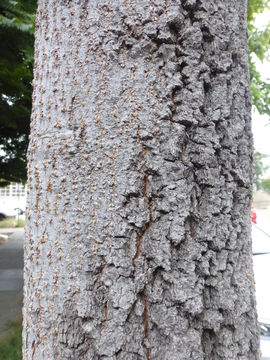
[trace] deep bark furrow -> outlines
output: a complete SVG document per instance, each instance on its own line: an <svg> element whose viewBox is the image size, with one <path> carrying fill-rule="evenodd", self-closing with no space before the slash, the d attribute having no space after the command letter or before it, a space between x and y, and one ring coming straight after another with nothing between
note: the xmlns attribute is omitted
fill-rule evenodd
<svg viewBox="0 0 270 360"><path fill-rule="evenodd" d="M145 339L148 343L149 339L149 323L148 306L147 299L144 293L144 291L141 296L142 301L144 305L144 311L143 315L144 321L145 335ZM146 352L147 360L151 360L151 350L148 346L148 345L144 343L144 345Z"/></svg>

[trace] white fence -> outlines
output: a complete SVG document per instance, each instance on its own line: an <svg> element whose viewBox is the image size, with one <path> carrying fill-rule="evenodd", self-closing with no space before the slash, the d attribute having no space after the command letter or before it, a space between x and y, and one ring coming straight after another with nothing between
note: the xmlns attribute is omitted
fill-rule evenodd
<svg viewBox="0 0 270 360"><path fill-rule="evenodd" d="M0 212L1 212L9 216L14 216L18 214L18 208L24 211L25 211L26 203L26 189L24 185L22 184L17 183L13 183L3 188L0 188Z"/></svg>

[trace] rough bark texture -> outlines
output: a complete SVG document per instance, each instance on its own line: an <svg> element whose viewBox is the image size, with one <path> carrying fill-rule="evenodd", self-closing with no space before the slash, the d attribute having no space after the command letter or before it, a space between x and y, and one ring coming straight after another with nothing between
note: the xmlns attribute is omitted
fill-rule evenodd
<svg viewBox="0 0 270 360"><path fill-rule="evenodd" d="M28 204L25 253L24 359L176 360L259 359L250 234L250 210L252 163L252 147L247 53L246 0L157 0L73 1L40 0L37 13L36 54L31 141L29 152Z"/></svg>

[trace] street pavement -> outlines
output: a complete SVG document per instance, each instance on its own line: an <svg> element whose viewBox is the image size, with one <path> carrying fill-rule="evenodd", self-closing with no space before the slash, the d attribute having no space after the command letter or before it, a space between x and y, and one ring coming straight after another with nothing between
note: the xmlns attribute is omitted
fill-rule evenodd
<svg viewBox="0 0 270 360"><path fill-rule="evenodd" d="M0 246L0 336L4 335L6 327L9 321L21 317L23 289L23 250L24 230L20 228L18 229L14 229L14 232L9 236L9 240Z"/></svg>

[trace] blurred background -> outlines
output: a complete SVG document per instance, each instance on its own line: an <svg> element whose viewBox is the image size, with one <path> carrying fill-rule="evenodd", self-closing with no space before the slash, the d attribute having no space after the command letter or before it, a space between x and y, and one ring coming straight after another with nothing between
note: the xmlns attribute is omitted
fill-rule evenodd
<svg viewBox="0 0 270 360"><path fill-rule="evenodd" d="M26 165L26 156L30 124L32 84L34 56L34 29L36 5L36 0L0 0L0 360L17 360L22 359L21 346L21 340L23 269L23 258L24 222L26 202L26 182L27 178ZM270 359L270 286L267 278L270 273L270 69L270 0L248 0L249 61L250 67L250 86L253 106L252 111L252 125L254 137L254 190L251 219L252 223L253 255L258 313L261 331L261 347L263 359Z"/></svg>

